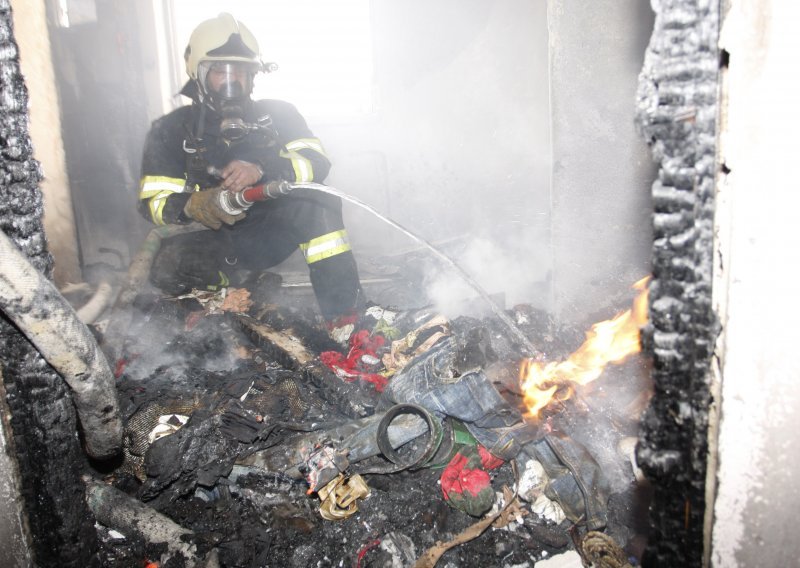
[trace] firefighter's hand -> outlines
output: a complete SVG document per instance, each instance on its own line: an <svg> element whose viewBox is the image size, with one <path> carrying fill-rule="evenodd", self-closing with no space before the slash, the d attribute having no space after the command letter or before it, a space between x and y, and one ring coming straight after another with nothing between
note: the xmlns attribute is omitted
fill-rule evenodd
<svg viewBox="0 0 800 568"><path fill-rule="evenodd" d="M259 165L241 160L234 160L227 165L221 172L222 182L222 187L235 192L243 190L254 185L260 180L263 175L263 171Z"/></svg>
<svg viewBox="0 0 800 568"><path fill-rule="evenodd" d="M191 195L184 208L184 213L191 218L214 230L218 230L223 223L231 225L245 217L244 213L236 215L232 215L223 210L220 204L220 193L225 190L221 187L217 187L212 189L196 192Z"/></svg>

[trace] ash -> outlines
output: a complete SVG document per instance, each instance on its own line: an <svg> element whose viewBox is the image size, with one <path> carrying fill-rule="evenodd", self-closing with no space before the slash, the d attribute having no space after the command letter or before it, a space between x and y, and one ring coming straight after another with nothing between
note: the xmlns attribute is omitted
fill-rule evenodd
<svg viewBox="0 0 800 568"><path fill-rule="evenodd" d="M299 308L260 308L248 310L254 319L295 340L316 358L305 365L242 324L242 314L202 312L196 300L139 299L139 312L124 357L118 361L120 401L126 425L124 460L113 464L94 464L93 475L163 514L192 533L198 559L205 558L213 551L222 567L306 566L411 567L431 546L451 540L480 520L450 506L443 496L439 479L446 464L386 474L364 474L370 496L357 502L358 512L341 520L324 520L320 514L320 499L303 478L240 464L257 452L289 446L306 432L372 415L378 407L381 395L369 381L346 382L318 362L319 353L338 349L312 311ZM631 448L620 451L620 442L637 436L640 391L647 390L645 365L639 361L616 368L602 386L583 393L551 410L545 427L566 431L590 451L611 480L607 532L635 566L646 540L645 514L649 490L635 479ZM477 538L445 552L437 566L532 566L537 562L575 549L585 528L567 519L558 523L534 512L523 502L522 513L503 528L490 527ZM522 405L515 387L520 354L498 320L461 317L449 323L459 346L458 363L462 368L484 368L499 391L515 405ZM164 546L98 523L101 565L141 567L144 561L160 561L162 566L188 566L185 558L166 555ZM568 355L582 341L583 329L557 327L548 316L526 305L508 311L526 334L552 358ZM489 472L493 491L518 484L510 461Z"/></svg>

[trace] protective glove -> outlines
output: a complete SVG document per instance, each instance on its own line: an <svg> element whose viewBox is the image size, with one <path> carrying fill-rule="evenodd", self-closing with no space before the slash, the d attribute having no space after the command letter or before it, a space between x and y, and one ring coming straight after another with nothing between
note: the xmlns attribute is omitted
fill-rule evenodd
<svg viewBox="0 0 800 568"><path fill-rule="evenodd" d="M184 207L184 213L189 217L201 223L207 227L216 230L220 228L223 222L230 225L244 218L245 214L232 215L223 210L220 204L220 196L221 192L226 191L221 187L196 192L192 194Z"/></svg>

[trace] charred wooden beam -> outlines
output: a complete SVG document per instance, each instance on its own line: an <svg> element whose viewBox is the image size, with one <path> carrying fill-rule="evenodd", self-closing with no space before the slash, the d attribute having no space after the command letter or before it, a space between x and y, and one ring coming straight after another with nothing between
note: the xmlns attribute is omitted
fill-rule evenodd
<svg viewBox="0 0 800 568"><path fill-rule="evenodd" d="M313 361L316 357L298 338L292 335L290 331L279 331L269 325L249 316L236 313L235 318L241 328L255 344L277 363L290 370L299 370Z"/></svg>

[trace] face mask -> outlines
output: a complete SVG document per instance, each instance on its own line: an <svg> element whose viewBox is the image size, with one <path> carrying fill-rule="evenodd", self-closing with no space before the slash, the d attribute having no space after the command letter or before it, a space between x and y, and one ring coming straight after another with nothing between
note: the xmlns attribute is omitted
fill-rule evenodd
<svg viewBox="0 0 800 568"><path fill-rule="evenodd" d="M256 71L252 63L219 61L202 63L200 69L205 90L212 98L219 101L243 99L249 96L252 90L253 82L253 77Z"/></svg>
<svg viewBox="0 0 800 568"><path fill-rule="evenodd" d="M244 104L248 99L251 91L254 72L251 63L218 61L203 63L201 68L204 73L204 85L212 106L221 115L220 130L221 134L227 141L234 141L242 138L250 131L244 121Z"/></svg>

